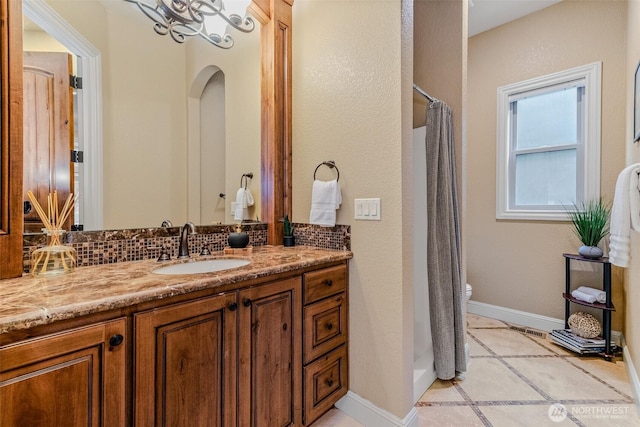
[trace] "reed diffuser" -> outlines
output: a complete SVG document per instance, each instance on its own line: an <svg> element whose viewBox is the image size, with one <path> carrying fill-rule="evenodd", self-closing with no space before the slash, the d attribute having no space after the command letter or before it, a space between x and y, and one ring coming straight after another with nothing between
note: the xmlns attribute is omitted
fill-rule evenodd
<svg viewBox="0 0 640 427"><path fill-rule="evenodd" d="M71 193L64 204L62 210L59 210L57 192L48 195L47 200L47 211L46 213L37 200L32 191L28 191L27 195L44 225L43 232L50 237L49 245L38 249L33 252L31 256L31 274L35 276L42 275L49 275L69 273L75 270L76 264L76 252L73 247L67 246L61 244L61 237L65 232L63 226L71 213L77 197Z"/></svg>

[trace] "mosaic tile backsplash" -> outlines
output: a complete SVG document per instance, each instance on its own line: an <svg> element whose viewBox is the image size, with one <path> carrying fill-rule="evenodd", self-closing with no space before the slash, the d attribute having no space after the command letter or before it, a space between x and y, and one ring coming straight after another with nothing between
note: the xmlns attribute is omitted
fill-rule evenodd
<svg viewBox="0 0 640 427"><path fill-rule="evenodd" d="M79 267L158 258L164 249L174 259L178 253L181 227L171 227L167 228L154 228L96 231L87 231L69 232L63 236L62 243L77 249L77 266ZM337 225L333 227L321 227L313 225L293 223L296 245L312 246L327 249L350 250L350 225ZM235 225L214 225L210 226L196 226L196 234L189 234L189 250L191 254L198 254L205 246L212 252L222 251L227 245L228 234L234 231ZM23 238L23 272L30 272L30 256L33 251L48 244L48 238L42 234L25 234ZM249 234L251 247L267 245L267 224L263 223L242 224L244 230Z"/></svg>

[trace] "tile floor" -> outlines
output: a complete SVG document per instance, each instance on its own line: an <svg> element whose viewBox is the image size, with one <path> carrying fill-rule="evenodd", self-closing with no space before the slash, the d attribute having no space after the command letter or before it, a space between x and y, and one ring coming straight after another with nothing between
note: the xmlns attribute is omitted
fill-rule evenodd
<svg viewBox="0 0 640 427"><path fill-rule="evenodd" d="M632 392L621 357L610 363L598 357L581 357L552 343L545 335L539 336L513 329L503 322L468 314L468 340L471 358L464 380L443 381L437 380L416 404L421 427L434 426L491 426L500 427L529 426L640 426L640 417L632 396ZM313 427L361 427L361 425L338 410L334 409L314 423Z"/></svg>
<svg viewBox="0 0 640 427"><path fill-rule="evenodd" d="M626 373L625 367L620 357L613 362L608 362L598 357L581 357L552 343L545 334L541 336L512 329L504 322L468 314L468 341L470 348L470 363L464 380L436 381L416 404L421 426L437 425L444 426L554 426L558 425L577 426L640 426L640 418L632 397L632 391Z"/></svg>

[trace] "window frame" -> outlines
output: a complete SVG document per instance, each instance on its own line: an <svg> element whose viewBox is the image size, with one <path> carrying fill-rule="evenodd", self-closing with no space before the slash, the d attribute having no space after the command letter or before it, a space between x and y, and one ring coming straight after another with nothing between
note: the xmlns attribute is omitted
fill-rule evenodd
<svg viewBox="0 0 640 427"><path fill-rule="evenodd" d="M512 143L513 127L511 121L511 112L510 103L521 94L529 92L537 92L541 93L572 84L579 80L585 82L582 97L583 118L580 131L583 135L583 148L576 151L577 189L577 197L582 196L583 200L591 200L599 198L600 192L601 114L601 81L602 65L600 61L571 69L499 87L497 91L497 132L496 175L496 219L567 221L567 216L565 208L545 208L544 206L523 208L516 206L512 203L515 181L515 156Z"/></svg>

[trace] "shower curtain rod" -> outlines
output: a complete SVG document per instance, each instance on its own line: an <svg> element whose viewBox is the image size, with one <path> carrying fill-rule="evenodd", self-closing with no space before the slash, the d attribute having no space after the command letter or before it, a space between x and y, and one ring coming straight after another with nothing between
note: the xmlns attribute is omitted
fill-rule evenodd
<svg viewBox="0 0 640 427"><path fill-rule="evenodd" d="M422 89L414 83L413 85L413 89L415 90L426 98L431 102L435 102L438 101L435 97L433 97L428 94Z"/></svg>

